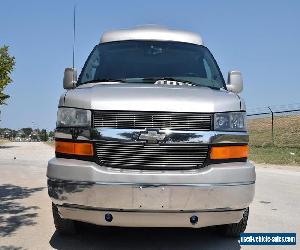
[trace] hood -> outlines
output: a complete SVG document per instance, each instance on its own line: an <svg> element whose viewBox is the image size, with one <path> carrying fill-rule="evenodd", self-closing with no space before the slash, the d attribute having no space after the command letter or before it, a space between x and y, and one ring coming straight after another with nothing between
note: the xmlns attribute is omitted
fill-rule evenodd
<svg viewBox="0 0 300 250"><path fill-rule="evenodd" d="M115 84L111 83L107 84L96 84L86 84L68 91L61 97L59 106L75 107L80 108L98 110L118 110L153 111L193 112L212 112L239 111L241 108L241 100L236 94L223 90L216 90L206 87L178 86L146 84Z"/></svg>

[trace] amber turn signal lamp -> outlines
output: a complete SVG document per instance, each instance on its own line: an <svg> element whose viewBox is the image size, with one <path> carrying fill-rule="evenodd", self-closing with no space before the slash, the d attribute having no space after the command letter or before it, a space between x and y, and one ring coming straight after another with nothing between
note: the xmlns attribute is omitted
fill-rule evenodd
<svg viewBox="0 0 300 250"><path fill-rule="evenodd" d="M210 158L213 160L229 159L246 158L248 157L248 152L249 150L248 145L243 145L241 146L213 146L211 149Z"/></svg>
<svg viewBox="0 0 300 250"><path fill-rule="evenodd" d="M55 152L58 153L68 154L77 155L89 156L93 156L93 146L91 143L67 142L59 141L55 141Z"/></svg>

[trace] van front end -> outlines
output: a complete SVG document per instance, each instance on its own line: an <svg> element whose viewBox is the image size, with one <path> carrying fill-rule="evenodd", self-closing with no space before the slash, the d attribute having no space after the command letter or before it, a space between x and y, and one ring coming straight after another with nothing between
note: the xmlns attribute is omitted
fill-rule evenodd
<svg viewBox="0 0 300 250"><path fill-rule="evenodd" d="M170 30L151 26L149 27L109 32L104 34L89 56L77 81L76 70L72 68L66 68L64 78L64 87L67 91L61 96L58 107L57 124L55 135L55 157L49 161L47 171L49 195L52 201L54 223L58 232L67 233L76 231L76 220L105 226L144 227L184 227L197 228L211 226L217 226L227 235L236 237L246 229L249 211L249 206L253 199L255 190L255 168L248 160L248 135L246 129L246 109L243 99L237 94L243 90L242 74L238 71L229 71L227 85L219 68L210 51L203 44L202 37L190 32Z"/></svg>
<svg viewBox="0 0 300 250"><path fill-rule="evenodd" d="M108 128L101 127L108 112L92 111L93 128L57 128L56 133L56 157L49 161L47 174L49 195L56 206L61 218L107 226L146 227L191 227L195 228L236 223L240 221L253 199L255 182L255 170L253 165L247 160L248 136L246 132L225 132L209 130L192 131L172 130ZM171 115L164 112L159 121ZM135 112L135 117L140 113L145 117L145 112ZM120 117L122 112L115 112L115 116ZM148 115L153 121L154 113ZM193 114L199 119L202 114ZM109 112L110 120L113 116L113 112ZM214 115L206 115L205 120ZM160 112L155 112L157 117ZM210 119L209 124L213 124Z"/></svg>

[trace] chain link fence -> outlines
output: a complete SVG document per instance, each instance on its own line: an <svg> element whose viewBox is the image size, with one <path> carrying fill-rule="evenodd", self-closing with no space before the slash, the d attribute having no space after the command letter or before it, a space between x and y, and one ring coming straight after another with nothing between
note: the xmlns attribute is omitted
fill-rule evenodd
<svg viewBox="0 0 300 250"><path fill-rule="evenodd" d="M247 122L250 138L250 145L264 147L271 146L293 148L300 148L300 103L285 105L276 106L272 106L260 108L250 108L247 113Z"/></svg>

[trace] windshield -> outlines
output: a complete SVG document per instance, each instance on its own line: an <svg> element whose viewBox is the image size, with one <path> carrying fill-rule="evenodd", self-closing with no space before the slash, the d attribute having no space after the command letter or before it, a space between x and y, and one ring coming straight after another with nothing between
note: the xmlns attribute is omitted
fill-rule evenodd
<svg viewBox="0 0 300 250"><path fill-rule="evenodd" d="M165 41L142 41L132 40L130 41L121 41L105 43L97 45L90 55L78 79L78 85L90 82L105 81L111 81L115 80L123 82L140 83L153 83L158 80L162 79L177 80L183 82L189 82L195 85L206 86L214 88L224 88L224 80L215 60L207 48L203 46L192 44L179 42Z"/></svg>

